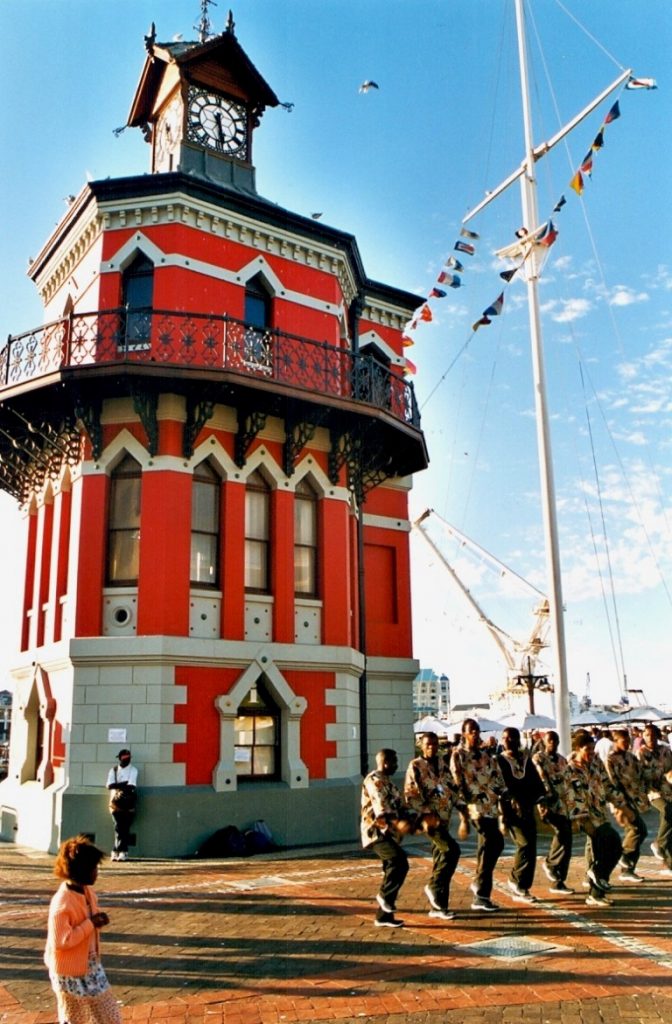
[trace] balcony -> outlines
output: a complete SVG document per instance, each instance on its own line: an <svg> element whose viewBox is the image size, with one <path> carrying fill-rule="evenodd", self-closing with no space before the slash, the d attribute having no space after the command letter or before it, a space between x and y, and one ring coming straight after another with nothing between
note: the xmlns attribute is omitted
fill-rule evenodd
<svg viewBox="0 0 672 1024"><path fill-rule="evenodd" d="M208 376L210 372L240 375L249 385L267 389L269 385L287 387L310 398L345 400L381 410L403 423L419 429L420 417L412 384L367 353L358 353L274 329L259 330L231 317L156 310L118 310L72 315L10 338L0 356L0 393L68 371L133 367L154 373L161 368L177 374Z"/></svg>
<svg viewBox="0 0 672 1024"><path fill-rule="evenodd" d="M157 396L168 391L186 396L183 454L190 458L196 438L218 402L236 409L239 428L235 440L235 462L243 467L250 446L270 415L282 419L285 427L284 468L288 476L317 426L328 430L330 478L336 483L342 466L347 466L348 480L358 497L389 476L403 476L425 468L428 461L413 384L377 360L371 352L361 353L274 329L261 329L231 317L158 310L114 310L72 315L11 337L0 355L0 486L23 502L46 475L57 475L62 457L77 458L79 432L76 421L84 425L96 459L102 450L101 409L104 398L131 397L146 433L149 453L156 454L158 441Z"/></svg>

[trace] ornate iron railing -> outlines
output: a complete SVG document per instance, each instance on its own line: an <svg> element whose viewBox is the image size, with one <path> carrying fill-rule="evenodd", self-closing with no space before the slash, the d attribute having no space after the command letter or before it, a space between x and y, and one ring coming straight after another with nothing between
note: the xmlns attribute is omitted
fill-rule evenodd
<svg viewBox="0 0 672 1024"><path fill-rule="evenodd" d="M257 328L231 317L158 310L115 310L83 314L74 314L10 338L0 356L0 389L33 380L67 368L84 368L115 363L230 371L330 396L345 398L384 410L405 423L419 428L420 419L412 383L377 361L370 353L359 353L278 330Z"/></svg>

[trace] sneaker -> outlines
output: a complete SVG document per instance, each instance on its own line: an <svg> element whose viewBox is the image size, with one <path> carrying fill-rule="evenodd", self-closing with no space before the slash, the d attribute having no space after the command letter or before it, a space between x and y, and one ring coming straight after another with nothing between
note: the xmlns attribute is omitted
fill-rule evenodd
<svg viewBox="0 0 672 1024"><path fill-rule="evenodd" d="M117 852L113 850L110 855L110 861L116 861L118 858Z"/></svg>
<svg viewBox="0 0 672 1024"><path fill-rule="evenodd" d="M509 879L507 882L508 887L511 892L513 899L518 902L528 903L529 904L537 902L536 898L527 890L522 889L513 881Z"/></svg>
<svg viewBox="0 0 672 1024"><path fill-rule="evenodd" d="M655 841L650 844L650 848L653 855L656 859L661 860L665 860L659 848L658 843Z"/></svg>
<svg viewBox="0 0 672 1024"><path fill-rule="evenodd" d="M447 910L439 909L431 909L428 915L429 917L446 921L453 920L455 919L455 913L451 911Z"/></svg>
<svg viewBox="0 0 672 1024"><path fill-rule="evenodd" d="M393 915L395 908L390 904L379 894L376 895L376 900L381 910L384 914Z"/></svg>
<svg viewBox="0 0 672 1024"><path fill-rule="evenodd" d="M472 910L483 912L494 912L500 909L498 905L488 898L480 897L476 896L471 905Z"/></svg>
<svg viewBox="0 0 672 1024"><path fill-rule="evenodd" d="M671 868L666 867L659 870L657 873L663 877L672 877L672 868Z"/></svg>
<svg viewBox="0 0 672 1024"><path fill-rule="evenodd" d="M622 870L619 876L620 880L638 883L644 882L644 878L636 873L633 869L628 868L627 870Z"/></svg>
<svg viewBox="0 0 672 1024"><path fill-rule="evenodd" d="M433 891L429 885L424 886L424 892L433 910L440 911L443 909L437 899Z"/></svg>
<svg viewBox="0 0 672 1024"><path fill-rule="evenodd" d="M568 886L561 880L557 880L553 886L549 887L549 892L557 894L568 895L574 894L575 890Z"/></svg>
<svg viewBox="0 0 672 1024"><path fill-rule="evenodd" d="M389 914L382 918L377 918L374 923L376 927L400 928L404 926L404 921L399 919L395 918L393 914Z"/></svg>
<svg viewBox="0 0 672 1024"><path fill-rule="evenodd" d="M607 907L611 907L613 902L603 895L591 895L586 898L585 902L587 906Z"/></svg>
<svg viewBox="0 0 672 1024"><path fill-rule="evenodd" d="M595 887L600 889L604 892L608 892L611 888L610 883L606 880L598 877L598 876L592 867L587 870L587 876L589 880Z"/></svg>
<svg viewBox="0 0 672 1024"><path fill-rule="evenodd" d="M558 879L556 874L544 860L542 866L544 872L547 878L553 883L557 883Z"/></svg>
<svg viewBox="0 0 672 1024"><path fill-rule="evenodd" d="M127 861L128 857L126 852L119 852L116 857L117 861Z"/></svg>

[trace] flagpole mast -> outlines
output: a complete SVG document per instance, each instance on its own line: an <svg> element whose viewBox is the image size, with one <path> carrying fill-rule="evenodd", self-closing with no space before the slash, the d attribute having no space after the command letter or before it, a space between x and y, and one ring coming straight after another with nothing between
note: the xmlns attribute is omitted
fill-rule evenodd
<svg viewBox="0 0 672 1024"><path fill-rule="evenodd" d="M532 244L525 266L527 285L537 431L541 485L541 494L547 564L550 578L549 599L552 645L555 665L555 705L560 749L565 753L569 752L571 742L567 664L554 477L551 453L550 431L538 290L539 278L539 264L536 247ZM525 30L523 0L515 0L525 144L524 172L521 178L521 190L523 223L530 234L538 228L537 193Z"/></svg>

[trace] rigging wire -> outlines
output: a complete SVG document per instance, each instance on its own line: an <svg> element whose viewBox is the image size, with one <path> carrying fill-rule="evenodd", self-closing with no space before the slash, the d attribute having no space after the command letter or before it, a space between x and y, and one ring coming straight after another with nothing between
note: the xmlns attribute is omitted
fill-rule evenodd
<svg viewBox="0 0 672 1024"><path fill-rule="evenodd" d="M604 46L593 34L589 32L586 28L565 6L560 0L555 0L557 6L561 8L563 11L574 23L614 64L621 72L627 70Z"/></svg>
<svg viewBox="0 0 672 1024"><path fill-rule="evenodd" d="M608 536L598 467L597 462L589 409L585 388L585 381L582 363L579 360L579 368L590 447L602 528L602 533L607 565L618 647L623 682L626 678L625 664L620 623L616 598L616 591Z"/></svg>

